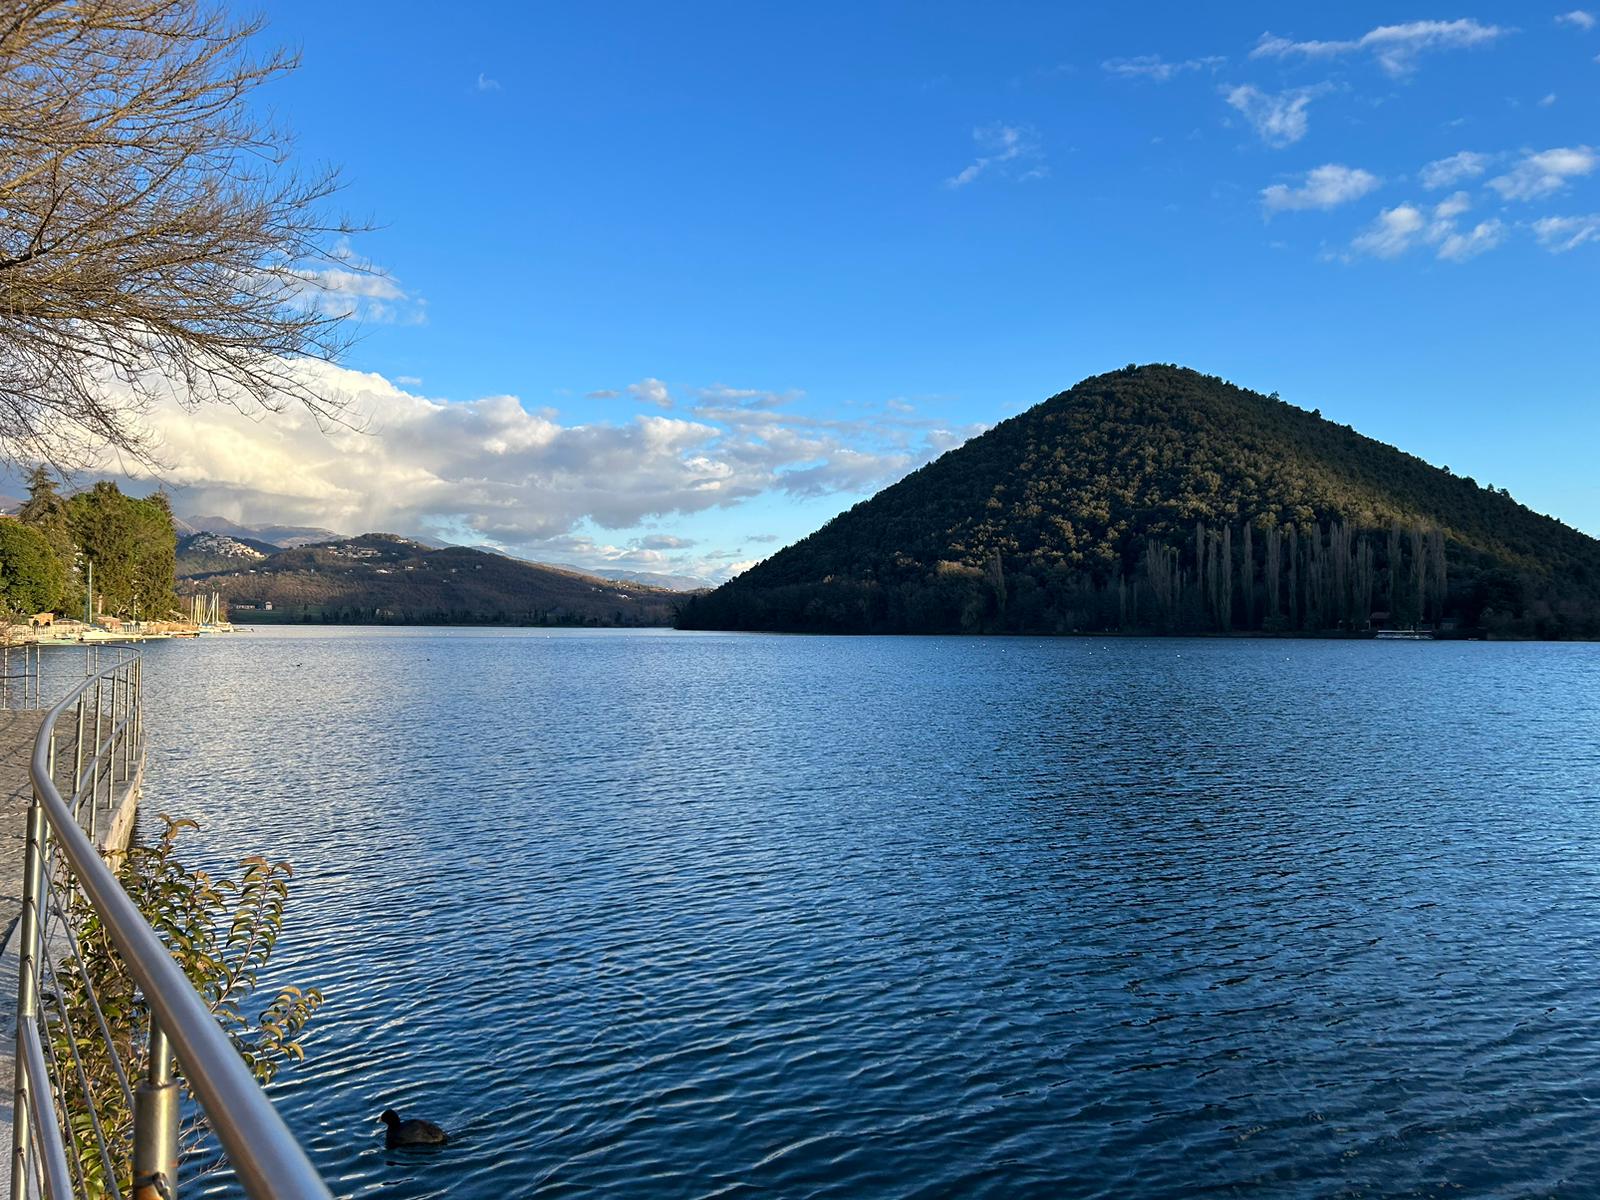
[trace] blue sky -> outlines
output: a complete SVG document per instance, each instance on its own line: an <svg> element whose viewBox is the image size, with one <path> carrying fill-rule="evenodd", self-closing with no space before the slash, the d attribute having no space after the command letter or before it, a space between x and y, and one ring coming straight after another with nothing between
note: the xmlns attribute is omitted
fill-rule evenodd
<svg viewBox="0 0 1600 1200"><path fill-rule="evenodd" d="M346 208L381 225L349 247L389 276L357 297L363 336L346 365L376 378L350 386L373 415L368 436L402 448L363 452L366 508L322 486L343 460L260 425L261 456L297 455L299 483L239 478L218 430L176 432L171 460L186 501L253 518L356 522L497 544L535 558L719 575L801 535L935 453L1089 375L1135 361L1176 361L1282 397L1496 486L1591 533L1600 533L1600 488L1593 473L1600 225L1600 14L1554 6L843 4L482 4L460 5L271 3L268 37L301 47L304 65L260 97L297 136L302 159L343 165Z"/></svg>

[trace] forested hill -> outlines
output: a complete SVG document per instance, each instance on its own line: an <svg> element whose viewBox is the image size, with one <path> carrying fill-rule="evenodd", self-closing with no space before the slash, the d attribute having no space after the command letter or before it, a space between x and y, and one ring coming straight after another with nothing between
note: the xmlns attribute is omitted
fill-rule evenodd
<svg viewBox="0 0 1600 1200"><path fill-rule="evenodd" d="M1444 632L1547 637L1600 636L1600 543L1489 488L1282 401L1176 366L1150 365L1089 378L936 460L684 609L682 627L853 632L1057 632L1113 630L1157 632L1356 632L1378 625L1432 625Z"/></svg>
<svg viewBox="0 0 1600 1200"><path fill-rule="evenodd" d="M388 534L370 534L268 553L273 547L223 537L185 555L202 568L189 573L182 586L185 592L220 592L236 622L299 621L325 623L471 624L659 626L672 624L681 597L664 589L608 580L465 547L431 548L417 541Z"/></svg>

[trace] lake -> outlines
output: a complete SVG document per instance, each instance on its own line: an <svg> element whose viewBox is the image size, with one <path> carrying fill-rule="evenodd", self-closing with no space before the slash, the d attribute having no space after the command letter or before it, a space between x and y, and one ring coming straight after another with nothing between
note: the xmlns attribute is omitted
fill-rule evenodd
<svg viewBox="0 0 1600 1200"><path fill-rule="evenodd" d="M147 808L203 819L190 856L211 861L258 852L291 859L297 872L272 980L322 986L328 1000L272 1095L336 1193L416 1197L820 1197L1554 1194L1588 1189L1600 1164L1600 647L1585 645L1090 639L817 638L595 631L281 629L149 648ZM434 1156L385 1151L377 1113L389 1106L445 1124L457 1142Z"/></svg>

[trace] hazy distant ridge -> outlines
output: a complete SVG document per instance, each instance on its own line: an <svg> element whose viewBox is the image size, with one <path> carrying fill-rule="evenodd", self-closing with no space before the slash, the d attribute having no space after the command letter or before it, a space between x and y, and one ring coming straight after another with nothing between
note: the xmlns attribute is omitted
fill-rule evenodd
<svg viewBox="0 0 1600 1200"><path fill-rule="evenodd" d="M215 534L187 535L180 546L179 569L187 590L221 590L237 621L304 620L338 623L473 623L630 626L671 624L681 598L669 590L602 578L463 547L433 548L417 540L389 534L368 534L261 553L261 543Z"/></svg>

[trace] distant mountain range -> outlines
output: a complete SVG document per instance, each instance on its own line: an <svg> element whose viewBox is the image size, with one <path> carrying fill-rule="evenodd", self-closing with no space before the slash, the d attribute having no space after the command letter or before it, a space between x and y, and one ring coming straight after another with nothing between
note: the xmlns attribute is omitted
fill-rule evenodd
<svg viewBox="0 0 1600 1200"><path fill-rule="evenodd" d="M257 542L284 549L338 539L341 535L333 531L317 527L305 527L278 525L247 526L217 516L175 517L175 526L180 537L201 533L221 534L247 542Z"/></svg>
<svg viewBox="0 0 1600 1200"><path fill-rule="evenodd" d="M710 590L716 586L715 582L700 577L663 573L609 569L590 570L568 564L549 564L558 568L610 580L635 583L682 593Z"/></svg>
<svg viewBox="0 0 1600 1200"><path fill-rule="evenodd" d="M1549 638L1600 637L1600 542L1485 486L1282 401L1181 367L1151 364L1087 379L953 450L683 609L684 627L836 632L926 632L1360 633L1381 625L1427 625L1442 633Z"/></svg>
<svg viewBox="0 0 1600 1200"><path fill-rule="evenodd" d="M300 621L340 623L656 626L672 624L683 596L667 589L603 578L464 547L433 548L417 540L379 532L281 549L251 534L265 534L275 527L250 530L234 525L239 534L198 531L180 537L178 563L182 593L221 591L236 623Z"/></svg>
<svg viewBox="0 0 1600 1200"><path fill-rule="evenodd" d="M188 557L188 563L180 562L180 574L225 569L230 551L220 549L220 543L184 541L202 533L228 537L238 544L269 553L277 549L288 549L339 540L342 535L324 528L275 525L249 526L215 516L176 518L175 522L180 537L179 558ZM678 592L708 590L716 586L712 580L687 575L616 569L589 569L565 563L544 563L503 555L517 561L607 580L633 583ZM423 537L409 539L432 549L446 549L450 543Z"/></svg>

